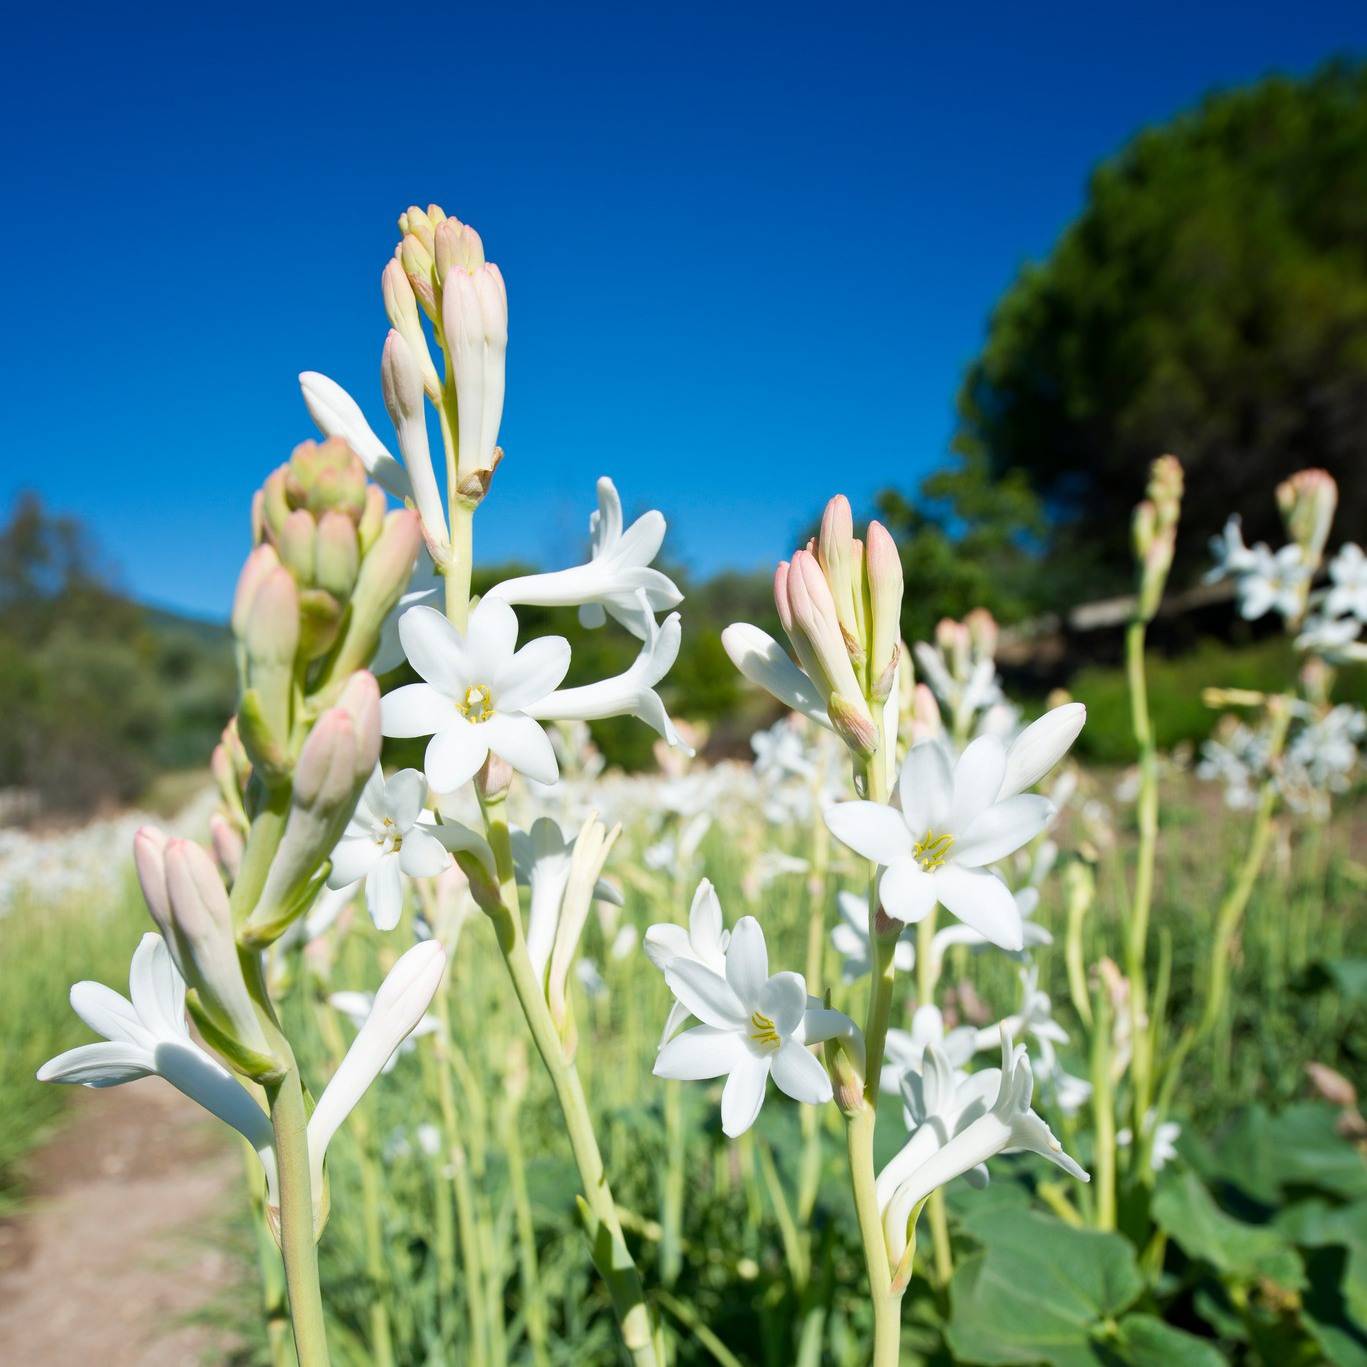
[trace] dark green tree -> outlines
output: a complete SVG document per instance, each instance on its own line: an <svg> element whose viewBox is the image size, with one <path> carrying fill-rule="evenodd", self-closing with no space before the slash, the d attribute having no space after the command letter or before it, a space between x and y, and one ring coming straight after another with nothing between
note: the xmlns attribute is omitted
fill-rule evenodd
<svg viewBox="0 0 1367 1367"><path fill-rule="evenodd" d="M1367 66L1337 63L1300 82L1276 76L1246 89L1218 94L1166 126L1146 130L1092 175L1086 207L1044 263L1025 269L994 311L984 352L970 368L961 392L956 449L995 477L1025 478L1051 515L1046 564L1070 585L1073 600L1121 587L1130 579L1127 523L1152 457L1171 450L1188 472L1177 573L1188 580L1229 511L1242 512L1250 539L1278 536L1272 485L1294 469L1322 465L1341 482L1340 532L1352 535L1367 521L1367 233Z"/></svg>

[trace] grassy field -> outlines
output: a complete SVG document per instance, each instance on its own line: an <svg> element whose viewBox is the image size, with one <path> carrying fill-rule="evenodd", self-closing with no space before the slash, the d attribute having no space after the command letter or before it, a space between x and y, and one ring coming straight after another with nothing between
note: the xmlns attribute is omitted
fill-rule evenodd
<svg viewBox="0 0 1367 1367"><path fill-rule="evenodd" d="M620 915L590 922L583 953L593 967L576 986L577 1058L627 1230L684 1362L860 1362L868 1321L837 1112L797 1107L773 1093L754 1131L733 1145L719 1133L716 1084L664 1084L650 1075L669 996L638 945L649 923L682 919L700 875L715 881L729 924L746 912L761 918L774 966L802 964L816 913L823 927L820 975L838 1006L856 1007L829 939L837 888L860 886L855 860L834 849L829 868L783 873L756 887L754 864L762 850L812 859L812 831L766 825L739 769L706 797L713 819L695 854L662 861L660 847L689 817L630 821L608 869L626 892ZM532 1056L485 918L467 906L442 1011L450 1030L416 1039L342 1133L330 1156L332 1218L321 1248L335 1358L341 1362L614 1362L617 1350L609 1303L585 1256L574 1209L575 1173L544 1076ZM1307 1062L1321 1063L1360 1085L1367 1048L1364 1008L1363 804L1345 801L1329 827L1282 821L1235 946L1227 1011L1187 1062L1171 1114L1182 1125L1181 1151L1156 1188L1198 1171L1218 1190L1220 1136L1288 1114L1354 1159L1329 1106L1308 1107ZM66 1094L32 1081L42 1059L89 1036L66 1006L66 985L86 975L121 986L142 921L126 866L104 873L101 895L50 901L32 892L6 908L0 987L0 1169L11 1201L21 1154L56 1121ZM1209 786L1176 772L1167 776L1151 952L1170 967L1169 1013L1174 1039L1202 1002L1214 912L1249 825ZM1060 1049L1068 1073L1089 1075L1068 984L1064 889L1068 863L1088 863L1098 888L1080 940L1087 965L1121 954L1132 838L1130 808L1115 800L1117 772L1082 773L1073 816L1056 834L1067 854L1046 884L1038 917L1055 941L1035 954L1042 982L1073 1041ZM1008 1160L982 1193L956 1183L947 1206L952 1280L927 1263L909 1292L907 1352L934 1360L965 1313L983 1220L1031 1206L1053 1212L1059 1230L1094 1223L1094 1187L1055 1188L1036 1159ZM1135 1254L1159 1261L1146 1302L1169 1320L1248 1360L1312 1360L1293 1303L1275 1299L1275 1274L1244 1279L1143 1238ZM408 940L412 907L399 933L380 937L359 909L308 954L294 957L289 1023L317 1088L331 1071L353 1027L325 1003L326 992L370 986ZM1018 968L1004 955L957 947L946 958L939 1001L951 1018L993 1021L1018 1008ZM1088 1107L1068 1116L1040 1101L1067 1149L1092 1164L1094 1119ZM897 1103L889 1097L879 1116L880 1162L903 1138ZM645 811L639 779L599 794L625 811ZM271 1358L252 1307L237 1307L243 1326ZM1234 1209L1271 1229L1284 1202L1270 1210ZM914 993L904 984L894 1024L907 1025ZM1327 1197L1353 1210L1364 1197L1338 1192Z"/></svg>

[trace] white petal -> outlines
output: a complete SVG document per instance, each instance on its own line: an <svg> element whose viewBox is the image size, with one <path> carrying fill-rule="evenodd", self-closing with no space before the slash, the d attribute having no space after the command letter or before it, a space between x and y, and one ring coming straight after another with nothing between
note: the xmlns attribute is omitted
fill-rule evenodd
<svg viewBox="0 0 1367 1367"><path fill-rule="evenodd" d="M383 804L386 810L383 814L389 816L401 834L407 832L418 819L426 800L426 783L420 770L410 768L396 772L384 786Z"/></svg>
<svg viewBox="0 0 1367 1367"><path fill-rule="evenodd" d="M772 1020L776 1032L781 1036L790 1036L802 1025L808 1001L804 979L801 975L789 970L769 977L753 1000L756 1009Z"/></svg>
<svg viewBox="0 0 1367 1367"><path fill-rule="evenodd" d="M76 1013L88 1027L107 1040L129 1044L137 1048L150 1048L154 1042L154 1037L144 1024L132 1004L121 995L105 985L91 981L81 981L71 987L69 995L70 1004Z"/></svg>
<svg viewBox="0 0 1367 1367"><path fill-rule="evenodd" d="M998 801L1014 795L1034 785L1058 763L1077 737L1086 719L1086 710L1083 704L1072 701L1052 709L1023 730L1011 744L1007 752L1005 772L998 795Z"/></svg>
<svg viewBox="0 0 1367 1367"><path fill-rule="evenodd" d="M860 800L839 803L827 808L824 815L827 825L836 838L859 854L879 864L887 865L911 855L915 842L901 813L886 805L869 801Z"/></svg>
<svg viewBox="0 0 1367 1367"><path fill-rule="evenodd" d="M792 1039L786 1039L770 1059L770 1068L775 1084L792 1099L809 1104L820 1104L832 1100L832 1087L826 1070L813 1054Z"/></svg>
<svg viewBox="0 0 1367 1367"><path fill-rule="evenodd" d="M844 1013L822 1006L807 1005L803 1018L802 1039L806 1044L816 1044L832 1038L852 1032L853 1022Z"/></svg>
<svg viewBox="0 0 1367 1367"><path fill-rule="evenodd" d="M487 757L490 746L487 732L490 722L474 724L448 709L448 724L430 740L425 753L424 768L429 787L436 793L449 794L462 786L476 774Z"/></svg>
<svg viewBox="0 0 1367 1367"><path fill-rule="evenodd" d="M435 877L444 871L451 863L451 854L433 832L419 825L414 825L404 837L402 848L399 853L399 862L402 872L411 877Z"/></svg>
<svg viewBox="0 0 1367 1367"><path fill-rule="evenodd" d="M738 1034L729 1030L718 1030L705 1024L686 1030L663 1046L656 1060L653 1071L656 1076L678 1080L704 1080L714 1078L730 1072L749 1055Z"/></svg>
<svg viewBox="0 0 1367 1367"><path fill-rule="evenodd" d="M515 612L507 603L487 596L471 611L465 640L472 677L468 682L491 684L511 659L516 645L518 626Z"/></svg>
<svg viewBox="0 0 1367 1367"><path fill-rule="evenodd" d="M412 496L412 487L406 472L375 434L355 400L337 383L321 373L306 371L299 375L301 391L310 415L326 436L343 438L360 459L367 471L382 487L401 500Z"/></svg>
<svg viewBox="0 0 1367 1367"><path fill-rule="evenodd" d="M767 949L763 932L757 920L751 916L745 916L735 926L725 958L725 975L728 983L742 1005L748 1009L754 1008L769 978Z"/></svg>
<svg viewBox="0 0 1367 1367"><path fill-rule="evenodd" d="M709 880L704 879L698 884L690 909L688 938L695 953L705 962L720 961L723 953L723 915L715 889Z"/></svg>
<svg viewBox="0 0 1367 1367"><path fill-rule="evenodd" d="M954 862L964 867L971 868L994 862L1019 849L1043 830L1054 812L1053 804L1040 795L1018 794L987 809L957 838L950 852Z"/></svg>
<svg viewBox="0 0 1367 1367"><path fill-rule="evenodd" d="M683 927L673 923L659 923L649 927L645 934L643 947L647 956L655 967L662 970L678 956L692 957L692 950L688 933Z"/></svg>
<svg viewBox="0 0 1367 1367"><path fill-rule="evenodd" d="M36 1073L38 1081L87 1085L91 1087L113 1086L152 1074L155 1070L150 1053L125 1042L106 1042L102 1041L73 1048L45 1062Z"/></svg>
<svg viewBox="0 0 1367 1367"><path fill-rule="evenodd" d="M655 558L661 547L667 528L665 517L656 509L643 514L620 537L614 551L614 559L621 563L637 566L648 566Z"/></svg>
<svg viewBox="0 0 1367 1367"><path fill-rule="evenodd" d="M383 932L391 931L398 925L402 912L403 894L400 863L398 853L387 853L380 858L372 868L366 878L365 889L367 908L377 929Z"/></svg>
<svg viewBox="0 0 1367 1367"><path fill-rule="evenodd" d="M431 606L419 605L409 609L400 617L398 629L406 659L423 680L451 698L460 698L471 684L487 681L476 677L473 648L443 613Z"/></svg>
<svg viewBox="0 0 1367 1367"><path fill-rule="evenodd" d="M487 746L511 765L513 769L542 784L552 784L558 781L558 766L551 742L539 723L524 714L506 714L499 712L480 726L487 734Z"/></svg>
<svg viewBox="0 0 1367 1367"><path fill-rule="evenodd" d="M360 836L341 840L331 854L332 866L327 882L328 887L335 891L348 887L362 878L366 877L384 855L379 845L370 836Z"/></svg>
<svg viewBox="0 0 1367 1367"><path fill-rule="evenodd" d="M970 742L956 764L953 779L954 791L948 824L949 831L962 832L993 803L1001 786L1006 764L1006 752L997 736L983 735Z"/></svg>
<svg viewBox="0 0 1367 1367"><path fill-rule="evenodd" d="M219 1119L241 1133L258 1151L271 1149L273 1140L269 1118L262 1108L232 1075L215 1060L193 1044L163 1043L158 1046L154 1056L157 1070L167 1081Z"/></svg>
<svg viewBox="0 0 1367 1367"><path fill-rule="evenodd" d="M749 680L788 706L828 729L832 729L826 705L813 681L797 667L774 639L758 628L746 623L735 623L722 631L722 643L733 664Z"/></svg>
<svg viewBox="0 0 1367 1367"><path fill-rule="evenodd" d="M919 837L928 831L944 832L948 827L953 791L953 777L948 756L943 746L936 740L926 740L912 746L903 763L898 782L898 796L907 827Z"/></svg>
<svg viewBox="0 0 1367 1367"><path fill-rule="evenodd" d="M762 1105L770 1070L769 1060L747 1053L736 1064L723 1090L721 1109L723 1131L728 1137L735 1138L752 1127Z"/></svg>
<svg viewBox="0 0 1367 1367"><path fill-rule="evenodd" d="M984 870L962 868L948 863L931 874L939 899L950 912L997 946L1013 951L1023 948L1023 922L1010 891L1002 881Z"/></svg>
<svg viewBox="0 0 1367 1367"><path fill-rule="evenodd" d="M150 932L143 935L130 963L130 997L136 1012L154 1036L165 1039L188 1038L185 1016L186 986L175 966L168 948L160 936Z"/></svg>
<svg viewBox="0 0 1367 1367"><path fill-rule="evenodd" d="M460 717L451 698L425 682L401 686L381 698L381 728L383 735L395 738L422 737L436 734L449 725L454 717Z"/></svg>
<svg viewBox="0 0 1367 1367"><path fill-rule="evenodd" d="M892 918L911 924L921 921L936 904L937 896L932 876L924 872L912 857L895 860L884 872L879 882L879 895L883 910Z"/></svg>
<svg viewBox="0 0 1367 1367"><path fill-rule="evenodd" d="M720 1029L741 1029L748 1024L749 1012L742 1004L724 977L693 960L675 959L665 970L666 982L677 997L699 1021Z"/></svg>
<svg viewBox="0 0 1367 1367"><path fill-rule="evenodd" d="M495 705L499 712L514 712L524 710L558 688L569 668L572 648L564 637L554 636L533 640L514 654L491 683Z"/></svg>

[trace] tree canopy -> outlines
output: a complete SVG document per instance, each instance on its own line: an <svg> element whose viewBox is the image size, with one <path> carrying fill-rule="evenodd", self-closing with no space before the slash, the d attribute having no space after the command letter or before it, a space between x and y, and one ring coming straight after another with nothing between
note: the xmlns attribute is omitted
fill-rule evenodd
<svg viewBox="0 0 1367 1367"><path fill-rule="evenodd" d="M967 374L960 396L956 451L996 479L1024 480L1050 515L1046 558L1056 576L1066 566L1076 599L1121 586L1129 580L1128 518L1154 456L1171 450L1188 472L1177 573L1188 577L1229 512L1239 511L1250 538L1277 536L1273 484L1297 468L1322 465L1340 480L1340 528L1346 534L1367 524L1367 236L1367 66L1339 63L1301 82L1276 76L1248 88L1215 95L1168 125L1143 131L1091 177L1086 207L1045 262L1024 270L993 313L986 346Z"/></svg>

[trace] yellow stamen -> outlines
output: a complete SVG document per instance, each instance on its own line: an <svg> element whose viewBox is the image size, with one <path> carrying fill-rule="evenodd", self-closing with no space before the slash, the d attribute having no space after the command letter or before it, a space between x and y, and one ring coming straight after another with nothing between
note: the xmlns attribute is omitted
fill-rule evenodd
<svg viewBox="0 0 1367 1367"><path fill-rule="evenodd" d="M927 831L923 839L914 846L913 854L923 871L930 872L942 866L947 860L955 839L951 833L943 833L937 836L931 831Z"/></svg>
<svg viewBox="0 0 1367 1367"><path fill-rule="evenodd" d="M757 1043L769 1047L777 1047L781 1041L773 1020L758 1011L754 1011L750 1019L752 1027L750 1038Z"/></svg>
<svg viewBox="0 0 1367 1367"><path fill-rule="evenodd" d="M465 718L473 723L481 723L488 720L494 711L490 690L486 685L471 685L467 690L463 700L456 704L457 708Z"/></svg>

